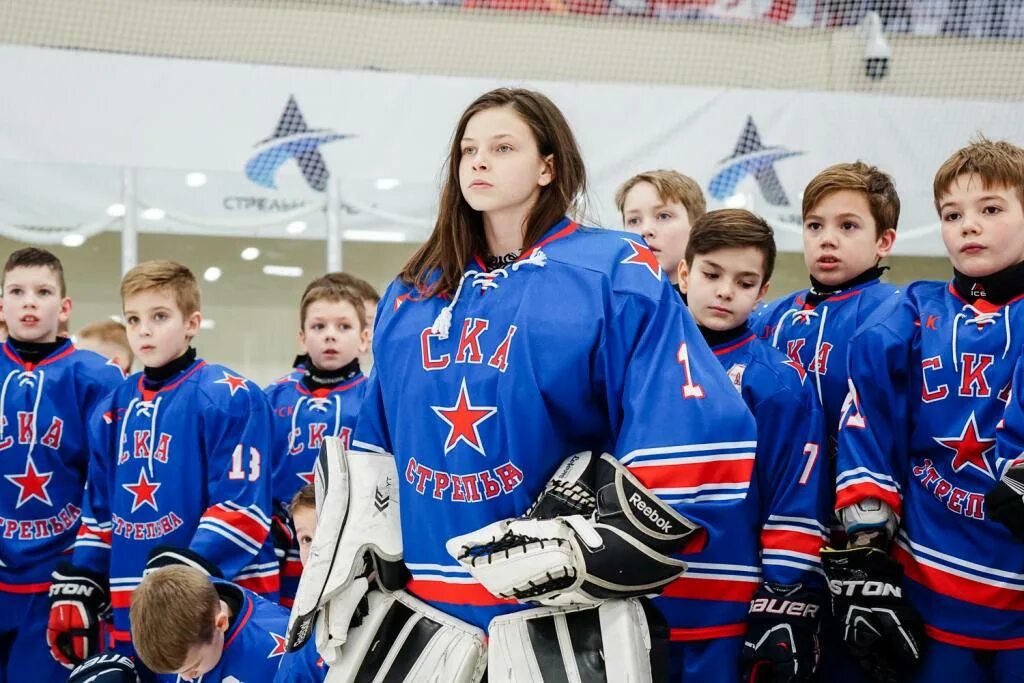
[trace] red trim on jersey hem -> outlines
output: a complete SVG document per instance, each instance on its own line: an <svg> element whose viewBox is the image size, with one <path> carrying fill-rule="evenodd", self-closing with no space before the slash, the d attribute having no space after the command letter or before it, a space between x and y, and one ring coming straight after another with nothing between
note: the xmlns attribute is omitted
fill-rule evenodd
<svg viewBox="0 0 1024 683"><path fill-rule="evenodd" d="M758 337L751 331L744 337L728 346L724 347L725 348L712 349L715 356L719 356L727 354L755 340Z"/></svg>
<svg viewBox="0 0 1024 683"><path fill-rule="evenodd" d="M667 585L661 595L666 598L680 598L724 602L732 602L749 603L757 589L761 584L761 580L741 581L728 579L689 577L684 574Z"/></svg>
<svg viewBox="0 0 1024 683"><path fill-rule="evenodd" d="M449 583L434 580L413 578L405 588L408 592L425 601L438 602L460 605L482 606L487 607L502 605L519 604L517 600L499 598L492 594L480 584L474 583Z"/></svg>
<svg viewBox="0 0 1024 683"><path fill-rule="evenodd" d="M182 376L170 384L163 386L156 390L151 390L145 389L143 381L145 376L144 373L140 373L138 383L138 390L142 396L143 400L150 401L158 394L174 390L176 388L198 370L206 365L206 360L198 360L192 367L184 372Z"/></svg>
<svg viewBox="0 0 1024 683"><path fill-rule="evenodd" d="M44 583L20 584L11 584L0 581L0 592L19 594L31 594L47 592L52 582L48 581Z"/></svg>
<svg viewBox="0 0 1024 683"><path fill-rule="evenodd" d="M115 629L110 627L107 632L109 637L108 640L111 648L115 647L117 643L131 643L132 641L130 631L124 631Z"/></svg>
<svg viewBox="0 0 1024 683"><path fill-rule="evenodd" d="M817 557L820 555L820 549L825 544L819 533L808 531L797 531L781 529L763 529L760 536L762 548L767 549L792 551Z"/></svg>
<svg viewBox="0 0 1024 683"><path fill-rule="evenodd" d="M262 577L251 577L235 580L236 585L263 596L272 595L280 592L280 587L279 574L272 574L274 575Z"/></svg>
<svg viewBox="0 0 1024 683"><path fill-rule="evenodd" d="M926 624L925 631L929 637L937 641L956 646L970 649L999 650L1019 649L1024 648L1024 637L994 640L967 636L943 630Z"/></svg>
<svg viewBox="0 0 1024 683"><path fill-rule="evenodd" d="M741 636L745 634L747 629L746 623L739 623L705 627L681 628L670 628L670 640L675 642L686 641L707 640L720 638Z"/></svg>
<svg viewBox="0 0 1024 683"><path fill-rule="evenodd" d="M246 623L253 613L254 605L252 598L248 595L244 595L246 602L244 612L233 624L233 633L224 641L223 650L227 650L241 632Z"/></svg>

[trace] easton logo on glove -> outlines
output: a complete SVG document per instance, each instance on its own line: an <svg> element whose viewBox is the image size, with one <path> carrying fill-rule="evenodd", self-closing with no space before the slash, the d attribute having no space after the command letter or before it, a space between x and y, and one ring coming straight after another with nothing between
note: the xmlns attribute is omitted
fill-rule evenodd
<svg viewBox="0 0 1024 683"><path fill-rule="evenodd" d="M885 581L859 580L841 580L835 579L828 581L829 590L834 595L843 596L886 597L903 598L901 587Z"/></svg>

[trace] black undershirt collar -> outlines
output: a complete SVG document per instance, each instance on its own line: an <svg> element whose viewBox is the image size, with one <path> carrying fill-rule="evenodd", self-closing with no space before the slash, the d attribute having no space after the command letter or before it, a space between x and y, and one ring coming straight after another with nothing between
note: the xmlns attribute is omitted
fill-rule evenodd
<svg viewBox="0 0 1024 683"><path fill-rule="evenodd" d="M811 285L805 300L808 305L815 306L833 295L880 278L888 268L887 266L876 266L866 270L860 274L843 283L834 286L821 283L812 276L810 277Z"/></svg>
<svg viewBox="0 0 1024 683"><path fill-rule="evenodd" d="M229 630L241 612L244 604L244 595L238 587L230 584L222 583L215 583L214 586L219 598L228 606L230 613L228 629Z"/></svg>
<svg viewBox="0 0 1024 683"><path fill-rule="evenodd" d="M158 367L144 367L143 371L144 375L144 386L148 389L157 389L179 374L187 368L196 360L197 352L193 347L189 347L184 354L162 366Z"/></svg>
<svg viewBox="0 0 1024 683"><path fill-rule="evenodd" d="M731 329L722 331L718 331L707 328L702 325L698 324L699 329L709 347L714 348L736 340L751 332L745 320L741 325Z"/></svg>
<svg viewBox="0 0 1024 683"><path fill-rule="evenodd" d="M973 303L979 300L984 300L997 305L1001 305L1024 293L1024 262L1006 268L1001 271L987 276L975 278L965 275L954 269L953 285L959 295L969 302Z"/></svg>
<svg viewBox="0 0 1024 683"><path fill-rule="evenodd" d="M360 372L360 368L358 358L354 358L351 362L336 370L330 371L319 368L310 359L306 365L306 372L302 377L301 381L304 386L311 391L327 388L332 388L352 378Z"/></svg>
<svg viewBox="0 0 1024 683"><path fill-rule="evenodd" d="M21 360L27 364L36 365L64 346L68 343L68 339L64 337L59 337L53 342L30 342L18 340L12 337L9 337L10 344Z"/></svg>
<svg viewBox="0 0 1024 683"><path fill-rule="evenodd" d="M298 354L293 361L292 365L293 369L304 369L310 365L311 361L308 354Z"/></svg>

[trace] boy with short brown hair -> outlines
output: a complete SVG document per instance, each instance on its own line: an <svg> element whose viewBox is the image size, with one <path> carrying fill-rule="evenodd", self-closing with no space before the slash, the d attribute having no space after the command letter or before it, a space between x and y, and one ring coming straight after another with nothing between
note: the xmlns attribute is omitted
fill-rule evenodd
<svg viewBox="0 0 1024 683"><path fill-rule="evenodd" d="M131 269L122 280L123 314L130 346L144 367L101 402L92 419L93 447L90 463L86 521L74 550L73 567L109 577L113 620L111 635L116 651L132 655L129 611L132 595L146 571L170 564L185 564L234 581L247 588L277 597L278 569L268 537L273 454L270 445L270 412L263 393L241 376L224 367L200 360L190 342L200 330L199 290L195 277L187 267L170 261L150 261ZM71 639L79 638L73 624L60 623L61 632ZM80 605L79 613L89 613L89 605Z"/></svg>
<svg viewBox="0 0 1024 683"><path fill-rule="evenodd" d="M752 480L743 505L724 516L714 527L724 540L685 558L695 570L684 573L655 600L668 619L673 641L670 651L673 681L809 680L818 663L818 625L824 602L819 556L824 537L827 490L827 463L820 462L825 428L811 388L804 383L805 371L751 332L746 321L766 293L777 253L772 228L761 218L745 210L725 209L707 213L694 224L679 269L679 287L687 296L687 305L703 336L757 421L757 441ZM772 606L784 604L792 607L783 611Z"/></svg>
<svg viewBox="0 0 1024 683"><path fill-rule="evenodd" d="M288 614L284 609L235 584L211 578L199 570L186 566L169 566L149 573L135 590L131 607L132 638L139 656L147 668L156 674L175 674L187 680L207 680L272 681L283 656Z"/></svg>
<svg viewBox="0 0 1024 683"><path fill-rule="evenodd" d="M125 376L129 373L134 359L128 340L124 324L109 319L92 323L81 329L76 336L76 345L80 348L93 351L108 359L112 363L121 369Z"/></svg>
<svg viewBox="0 0 1024 683"><path fill-rule="evenodd" d="M79 350L66 338L58 336L59 325L69 317L73 305L67 296L61 260L45 249L29 247L11 253L3 267L0 310L10 332L0 351L0 521L0 644L0 680L63 680L68 674L49 652L48 644L58 652L47 631L50 579L79 528L89 453L88 414L121 380L121 373L92 352Z"/></svg>
<svg viewBox="0 0 1024 683"><path fill-rule="evenodd" d="M982 139L955 152L937 171L933 195L953 273L951 282L914 282L881 310L851 339L848 366L850 394L840 422L836 508L850 538L849 549L822 554L841 634L849 635L848 649L864 670L906 681L963 680L1015 681L1024 662L1024 527L1024 474L1019 449L995 449L1004 426L1014 370L1021 363L1024 315L1024 148Z"/></svg>
<svg viewBox="0 0 1024 683"><path fill-rule="evenodd" d="M616 204L623 219L624 229L642 236L672 283L676 285L678 267L683 258L691 226L706 213L706 201L699 184L691 178L673 170L654 170L638 174L624 182L616 192Z"/></svg>
<svg viewBox="0 0 1024 683"><path fill-rule="evenodd" d="M323 437L339 437L347 449L365 391L365 378L360 367L359 356L368 350L370 342L363 299L353 290L340 284L330 275L313 280L305 291L299 306L299 339L308 356L305 371L294 381L287 378L268 387L266 393L274 415L272 446L275 463L273 491L274 515L273 535L279 558L282 562L281 604L289 606L297 588L301 566L298 561L298 548L291 536L286 505L303 484L311 483L313 468Z"/></svg>

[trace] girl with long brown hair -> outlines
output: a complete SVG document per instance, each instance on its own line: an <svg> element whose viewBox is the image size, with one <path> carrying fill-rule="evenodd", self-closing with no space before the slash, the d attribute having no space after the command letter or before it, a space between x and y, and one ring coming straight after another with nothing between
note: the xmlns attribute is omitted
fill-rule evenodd
<svg viewBox="0 0 1024 683"><path fill-rule="evenodd" d="M579 225L573 218L586 187L584 162L572 131L559 109L544 94L522 89L499 89L481 95L462 113L453 135L435 229L382 298L374 341L375 367L352 442L352 458L363 452L392 453L399 477L404 558L413 578L405 589L448 615L486 630L493 617L530 606L492 594L445 550L447 540L491 523L525 514L566 455L602 448L627 465L634 476L684 516L702 525L705 511L740 504L750 477L749 445L755 441L753 421L664 276L654 255L632 235Z"/></svg>

